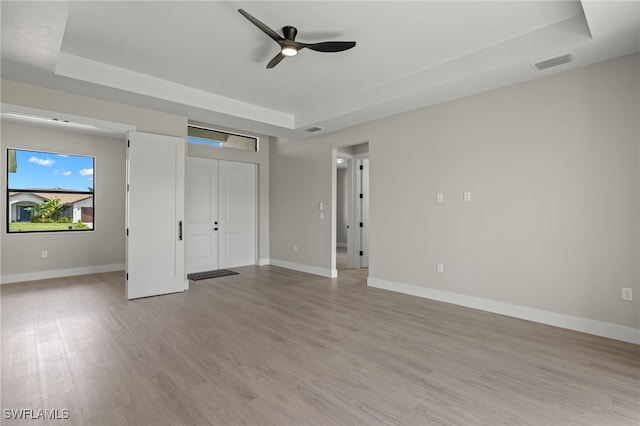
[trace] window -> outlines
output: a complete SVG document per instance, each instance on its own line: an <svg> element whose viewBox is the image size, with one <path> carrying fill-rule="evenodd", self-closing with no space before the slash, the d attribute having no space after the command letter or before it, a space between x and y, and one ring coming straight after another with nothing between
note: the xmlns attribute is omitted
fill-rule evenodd
<svg viewBox="0 0 640 426"><path fill-rule="evenodd" d="M258 138L230 133L193 125L188 125L188 136L187 141L190 143L194 143L208 145L218 147L233 148L258 152Z"/></svg>
<svg viewBox="0 0 640 426"><path fill-rule="evenodd" d="M94 157L26 150L7 149L7 233L90 231L94 229L94 179L95 161Z"/></svg>

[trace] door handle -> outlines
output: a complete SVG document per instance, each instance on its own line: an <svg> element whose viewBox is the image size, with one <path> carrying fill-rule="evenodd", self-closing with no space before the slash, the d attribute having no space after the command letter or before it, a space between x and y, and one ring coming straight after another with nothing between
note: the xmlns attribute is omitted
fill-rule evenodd
<svg viewBox="0 0 640 426"><path fill-rule="evenodd" d="M183 222L181 221L179 221L178 226L178 237L181 242L183 239L183 233L182 226Z"/></svg>
<svg viewBox="0 0 640 426"><path fill-rule="evenodd" d="M215 231L218 231L218 228L216 227L212 229Z"/></svg>

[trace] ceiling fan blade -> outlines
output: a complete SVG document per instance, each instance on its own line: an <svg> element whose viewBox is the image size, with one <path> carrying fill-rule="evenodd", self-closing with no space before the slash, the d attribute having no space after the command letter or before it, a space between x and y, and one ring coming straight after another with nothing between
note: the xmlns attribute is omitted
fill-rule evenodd
<svg viewBox="0 0 640 426"><path fill-rule="evenodd" d="M356 41L327 41L329 42L324 42L308 44L304 44L304 47L308 48L315 51L324 52L339 52L347 50L352 48L356 45Z"/></svg>
<svg viewBox="0 0 640 426"><path fill-rule="evenodd" d="M279 53L267 64L266 68L269 69L273 68L285 58L287 57L283 54L281 53Z"/></svg>
<svg viewBox="0 0 640 426"><path fill-rule="evenodd" d="M243 9L238 9L238 12L251 22L271 38L278 43L284 39L280 35L260 21L251 15Z"/></svg>

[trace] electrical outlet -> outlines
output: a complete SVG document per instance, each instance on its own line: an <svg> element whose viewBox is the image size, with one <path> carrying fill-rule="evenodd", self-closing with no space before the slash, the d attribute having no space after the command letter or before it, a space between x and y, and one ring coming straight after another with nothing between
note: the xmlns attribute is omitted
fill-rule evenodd
<svg viewBox="0 0 640 426"><path fill-rule="evenodd" d="M630 288L622 288L622 298L623 300L632 301L633 299L632 293L632 289Z"/></svg>
<svg viewBox="0 0 640 426"><path fill-rule="evenodd" d="M48 252L45 250L44 249L41 253L42 258L47 258L48 256Z"/></svg>
<svg viewBox="0 0 640 426"><path fill-rule="evenodd" d="M464 192L463 195L463 200L467 202L470 201L471 201L471 192Z"/></svg>

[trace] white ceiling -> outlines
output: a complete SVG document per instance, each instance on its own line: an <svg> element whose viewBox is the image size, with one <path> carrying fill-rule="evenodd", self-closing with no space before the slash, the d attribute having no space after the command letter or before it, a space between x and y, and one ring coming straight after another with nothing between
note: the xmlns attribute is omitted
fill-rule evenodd
<svg viewBox="0 0 640 426"><path fill-rule="evenodd" d="M286 2L252 1L31 2L2 1L2 77L115 101L186 115L193 120L289 138L307 137L306 127L317 126L329 131L402 112L640 51L640 1L603 1L468 1L388 1ZM342 53L321 53L305 49L293 58L287 58L271 71L264 67L278 51L278 45L237 12L241 7L278 32L285 24L298 27L298 41L355 40L358 46ZM575 62L540 72L533 69L530 63L572 51Z"/></svg>

